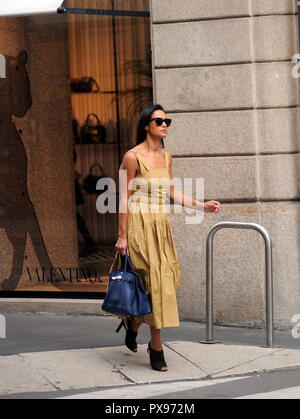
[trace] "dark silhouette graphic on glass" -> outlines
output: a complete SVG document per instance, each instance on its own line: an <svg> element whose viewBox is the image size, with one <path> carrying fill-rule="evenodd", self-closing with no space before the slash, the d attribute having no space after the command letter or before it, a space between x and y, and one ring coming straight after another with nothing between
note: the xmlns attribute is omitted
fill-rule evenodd
<svg viewBox="0 0 300 419"><path fill-rule="evenodd" d="M26 51L21 51L17 57L1 56L1 66L5 61L6 69L2 69L0 81L0 205L0 228L5 229L6 234L13 247L13 260L9 278L0 278L0 287L4 290L15 290L22 275L27 234L31 237L33 247L41 267L52 267L43 238L34 207L27 190L27 158L22 139L22 131L17 129L12 120L12 115L22 119L32 105L29 76L26 69L27 55ZM52 278L58 280L56 271Z"/></svg>

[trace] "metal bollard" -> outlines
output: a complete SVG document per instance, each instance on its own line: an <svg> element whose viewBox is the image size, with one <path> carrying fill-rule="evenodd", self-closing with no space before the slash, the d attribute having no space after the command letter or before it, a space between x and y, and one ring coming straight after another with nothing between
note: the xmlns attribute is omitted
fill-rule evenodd
<svg viewBox="0 0 300 419"><path fill-rule="evenodd" d="M274 347L274 328L273 324L274 320L273 297L273 284L272 261L272 245L271 240L267 231L265 228L255 223L237 222L219 222L210 229L207 237L206 248L206 322L206 341L200 343L211 343L209 344L218 343L214 340L213 327L213 241L215 233L219 230L223 228L254 229L263 236L265 243L265 255L266 277L266 293L265 297L266 303L266 347Z"/></svg>

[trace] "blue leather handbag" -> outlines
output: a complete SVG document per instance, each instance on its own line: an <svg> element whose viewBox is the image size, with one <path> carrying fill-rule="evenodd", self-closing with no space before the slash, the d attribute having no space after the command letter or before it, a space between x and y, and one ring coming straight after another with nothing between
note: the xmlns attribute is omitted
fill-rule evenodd
<svg viewBox="0 0 300 419"><path fill-rule="evenodd" d="M119 253L117 251L109 276L108 290L102 305L102 310L112 314L119 315L142 316L148 314L152 311L148 296L143 286L140 276L134 271L129 255L126 252L125 259L124 268L118 269ZM117 259L117 270L112 270L116 261Z"/></svg>

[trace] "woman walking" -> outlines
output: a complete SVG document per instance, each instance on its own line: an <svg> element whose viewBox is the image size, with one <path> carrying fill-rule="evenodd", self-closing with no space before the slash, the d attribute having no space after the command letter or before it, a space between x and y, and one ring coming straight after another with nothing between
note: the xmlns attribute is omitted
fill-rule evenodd
<svg viewBox="0 0 300 419"><path fill-rule="evenodd" d="M161 105L154 105L144 110L141 115L138 128L136 145L130 150L125 153L120 167L127 175L125 188L121 189L121 196L120 205L126 211L120 211L118 239L115 246L116 250L122 255L128 253L135 269L142 277L146 291L151 298L152 312L147 315L139 317L123 317L117 333L123 325L126 330L125 344L133 353L137 351L136 337L140 325L144 323L150 326L151 340L148 345L148 351L152 368L159 371L167 371L168 369L164 356L160 333L161 328L179 327L179 319L176 295L181 279L181 268L169 223L168 211L162 209L164 198L167 194L169 199L177 204L191 208L204 210L204 212L217 213L221 204L217 201L209 201L204 204L186 195L178 190L174 190L172 183L172 154L160 145L167 136L172 120L166 117L165 111Z"/></svg>

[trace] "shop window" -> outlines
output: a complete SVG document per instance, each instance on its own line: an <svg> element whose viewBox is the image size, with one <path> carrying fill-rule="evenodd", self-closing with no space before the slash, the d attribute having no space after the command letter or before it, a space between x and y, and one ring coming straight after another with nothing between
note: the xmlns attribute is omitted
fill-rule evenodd
<svg viewBox="0 0 300 419"><path fill-rule="evenodd" d="M18 95L2 97L2 104L9 113L13 103L18 102L12 113L12 121L8 120L1 128L7 132L15 127L14 138L22 152L23 161L13 161L7 173L12 180L11 189L17 193L18 176L23 179L22 199L16 199L7 219L7 226L3 227L1 258L7 260L0 273L0 285L3 291L41 292L46 291L83 292L105 292L108 269L114 256L118 227L118 213L99 214L96 209L97 192L92 194L87 179L90 174L112 178L118 186L118 172L124 152L135 144L135 130L140 111L153 102L149 7L149 0L68 0L61 5L69 9L67 15L6 18L0 22L15 43L7 43L6 38L0 39L0 83L8 88L7 68L23 72L24 79L21 85L27 89L28 106L24 107L24 94L17 85ZM126 11L124 16L108 14L113 11ZM7 144L11 143L12 135L7 135ZM29 197L24 207L24 197ZM135 12L147 12L141 16ZM107 14L98 13L105 10Z"/></svg>

